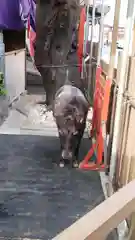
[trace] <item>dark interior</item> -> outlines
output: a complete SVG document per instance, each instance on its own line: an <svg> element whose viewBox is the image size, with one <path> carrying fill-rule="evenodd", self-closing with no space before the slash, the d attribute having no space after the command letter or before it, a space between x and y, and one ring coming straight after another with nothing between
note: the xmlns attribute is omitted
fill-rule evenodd
<svg viewBox="0 0 135 240"><path fill-rule="evenodd" d="M3 30L4 39L5 47L5 51L8 52L21 49L24 48L25 48L25 31L24 29L19 31L13 30Z"/></svg>

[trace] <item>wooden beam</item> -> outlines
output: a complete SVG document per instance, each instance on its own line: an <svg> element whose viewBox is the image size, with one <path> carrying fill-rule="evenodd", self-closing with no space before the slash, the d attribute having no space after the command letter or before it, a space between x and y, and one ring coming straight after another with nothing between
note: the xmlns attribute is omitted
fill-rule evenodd
<svg viewBox="0 0 135 240"><path fill-rule="evenodd" d="M130 94L134 97L135 94L134 93L135 84L134 83L134 76L135 70L134 72L135 66L135 57L133 57L132 60L132 65L129 81L130 85L129 86L129 90ZM130 181L134 179L135 179L135 156L132 155L130 163L130 167L129 172L128 181ZM132 213L131 218L131 223L130 227L129 238L130 240L134 240L135 238L135 213ZM133 32L132 47L132 51L131 56L135 56L135 21L134 23Z"/></svg>
<svg viewBox="0 0 135 240"><path fill-rule="evenodd" d="M134 56L135 56L135 21L134 24L133 29L133 33L132 46L132 51L131 55Z"/></svg>
<svg viewBox="0 0 135 240"><path fill-rule="evenodd" d="M103 240L113 229L117 227L120 222L121 222L127 217L134 211L135 211L135 180L133 180L133 181L126 185L113 195L103 202L72 225L61 233L52 239L55 240Z"/></svg>

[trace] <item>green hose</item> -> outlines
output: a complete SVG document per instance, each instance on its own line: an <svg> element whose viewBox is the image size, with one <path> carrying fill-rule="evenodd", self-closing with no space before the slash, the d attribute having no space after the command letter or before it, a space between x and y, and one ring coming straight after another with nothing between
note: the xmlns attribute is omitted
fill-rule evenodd
<svg viewBox="0 0 135 240"><path fill-rule="evenodd" d="M0 73L0 96L5 96L6 95L6 91L4 87L4 75L1 71Z"/></svg>

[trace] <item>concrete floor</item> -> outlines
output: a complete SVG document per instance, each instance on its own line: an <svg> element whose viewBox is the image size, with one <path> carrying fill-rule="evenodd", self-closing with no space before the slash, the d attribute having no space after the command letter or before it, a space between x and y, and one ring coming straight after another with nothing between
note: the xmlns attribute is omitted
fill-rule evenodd
<svg viewBox="0 0 135 240"><path fill-rule="evenodd" d="M40 97L33 95L21 96L21 100L13 106L14 110L11 110L8 118L0 128L1 135L0 136L0 194L0 237L8 239L17 239L26 237L30 239L50 239L62 230L70 225L75 221L104 200L104 197L98 173L94 172L87 172L65 168L66 169L60 169L56 164L57 160L59 160L59 140L57 136L57 131L56 126L50 115L46 119L44 125L43 114L39 114L42 121L36 123L31 121L34 116L29 113L37 114L38 110L36 102ZM80 155L80 160L85 155L91 143L85 134L82 144ZM18 109L27 114L27 117L14 108Z"/></svg>
<svg viewBox="0 0 135 240"><path fill-rule="evenodd" d="M89 173L78 170L72 170L67 168L63 169L58 168L55 162L59 155L59 143L57 137L13 135L0 135L0 157L1 161L0 168L1 173L0 176L0 200L0 236L12 239L27 237L47 240L53 237L62 230L63 230L98 204L103 201L104 198L98 174L94 172Z"/></svg>
<svg viewBox="0 0 135 240"><path fill-rule="evenodd" d="M2 124L4 120L8 115L8 103L4 96L0 96L0 126Z"/></svg>

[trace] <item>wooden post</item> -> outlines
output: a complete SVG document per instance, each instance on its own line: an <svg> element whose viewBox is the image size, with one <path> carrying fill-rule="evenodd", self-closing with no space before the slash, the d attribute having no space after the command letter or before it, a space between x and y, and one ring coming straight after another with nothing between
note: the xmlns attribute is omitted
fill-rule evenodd
<svg viewBox="0 0 135 240"><path fill-rule="evenodd" d="M131 129L131 123L129 123L131 112L131 110L130 101L129 104L126 104L127 108L126 112L126 116L122 115L123 121L124 119L125 125L123 131L122 142L122 146L120 158L123 165L121 168L121 173L120 180L122 184L126 184L128 182L128 178L130 165L131 157L130 159L128 154L128 156L124 156L127 155L126 151L127 147L131 145L133 141L134 137L132 137L132 130L130 135L129 133L129 139L128 136L128 132L130 127ZM134 23L133 31L133 35L131 47L132 47L131 56L130 58L129 73L127 85L128 91L130 96L135 97L135 86L134 82L135 70L135 56L134 58L135 52L135 25ZM133 111L135 110L133 109L132 109ZM129 150L128 152L130 152ZM132 152L131 153L132 155Z"/></svg>
<svg viewBox="0 0 135 240"><path fill-rule="evenodd" d="M115 116L114 129L112 145L112 150L110 168L110 180L113 181L116 167L116 163L118 151L119 133L120 133L119 131L121 123L120 121L121 119L121 113L123 101L123 95L125 88L125 78L127 67L127 62L129 54L129 50L131 41L132 32L134 15L135 5L135 0L129 0L128 4L127 17L126 28L125 26L124 48L122 54L121 71L120 73L119 86L117 98L116 109Z"/></svg>
<svg viewBox="0 0 135 240"><path fill-rule="evenodd" d="M131 94L133 98L135 95L134 91L135 87L134 80L134 75L135 69L134 71L135 65L135 57L133 57L132 60L132 65L130 73L129 84L129 94ZM128 178L128 182L133 181L131 180L135 179L135 152L133 153L132 154L132 155L130 159L130 165ZM131 222L130 220L131 224L130 227L129 238L130 240L134 240L135 238L135 213L132 213L131 218ZM134 24L133 32L132 47L132 51L131 55L134 56L135 56L135 22ZM134 139L133 137L132 142ZM134 110L135 112L135 109Z"/></svg>
<svg viewBox="0 0 135 240"><path fill-rule="evenodd" d="M122 125L121 130L120 140L121 140L118 152L118 161L116 173L117 174L116 177L116 181L118 181L119 185L119 186L123 186L123 177L125 169L125 166L124 161L127 161L127 159L124 159L125 154L126 150L127 138L128 133L129 119L130 114L131 110L130 106L128 105L130 104L124 103L123 107L123 111L121 125Z"/></svg>
<svg viewBox="0 0 135 240"><path fill-rule="evenodd" d="M111 154L112 141L114 128L114 126L115 112L116 106L117 92L117 88L119 80L120 73L121 69L121 52L118 57L117 72L116 79L116 83L114 87L114 92L112 104L111 118L110 125L109 139L108 148L108 160L110 160ZM121 163L122 162L118 161L116 172L116 181L118 180L119 172L121 164Z"/></svg>
<svg viewBox="0 0 135 240"><path fill-rule="evenodd" d="M130 134L128 142L128 139L127 139L129 127L129 122L131 110L130 102L129 104L125 103L125 114L122 114L122 119L124 123L123 132L122 136L121 137L121 147L118 158L120 158L117 160L121 162L121 167L117 171L119 170L120 174L120 183L123 184L128 182L128 177L130 165L130 159L132 158L125 157L126 149L126 143L130 145L130 143L129 142L130 140L132 144L133 139ZM133 34L131 47L131 51L130 64L128 65L129 71L129 73L127 83L127 88L130 96L135 97L135 86L134 82L135 70L135 33L135 24L134 22L133 30Z"/></svg>
<svg viewBox="0 0 135 240"><path fill-rule="evenodd" d="M125 124L123 131L122 142L121 154L120 158L122 162L120 180L122 184L126 184L128 181L128 179L130 164L131 157L133 146L131 150L131 147L132 145L135 137L133 127L135 119L134 112L135 111L131 106L130 102L129 100L127 104L126 102L126 112L125 117L122 113L123 122L124 120ZM135 68L135 57L132 57L130 63L130 68L128 82L128 92L130 96L135 97L135 86L134 82Z"/></svg>
<svg viewBox="0 0 135 240"><path fill-rule="evenodd" d="M111 81L111 83L112 83L114 75L114 70L116 57L117 41L118 32L119 24L119 20L120 10L121 0L116 0L115 4L114 19L112 35L112 40L110 56L109 66L108 70L107 79L108 77L107 81ZM109 143L111 143L111 136L113 134L110 134L110 136ZM112 129L113 120L112 118L111 123L111 127ZM107 150L107 157L108 159L108 155L109 151L108 153L109 147ZM110 95L111 94L108 94L108 98ZM110 145L111 148L111 144L108 144ZM108 161L107 162L109 165ZM108 100L109 102L109 99ZM106 129L106 126L105 127Z"/></svg>

